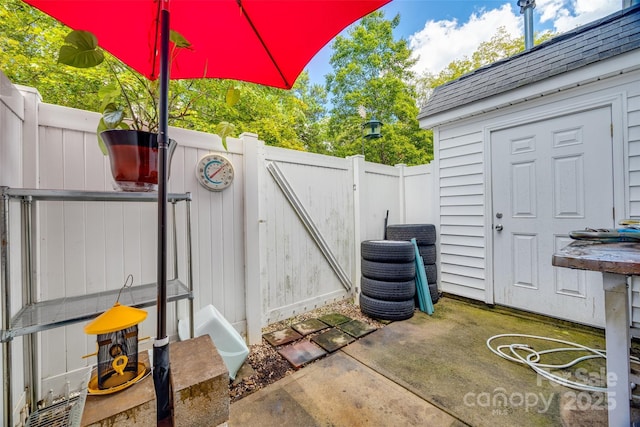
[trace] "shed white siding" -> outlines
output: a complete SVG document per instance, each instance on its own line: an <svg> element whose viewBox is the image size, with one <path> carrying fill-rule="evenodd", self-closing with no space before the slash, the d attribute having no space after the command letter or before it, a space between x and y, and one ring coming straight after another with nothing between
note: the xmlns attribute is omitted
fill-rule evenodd
<svg viewBox="0 0 640 427"><path fill-rule="evenodd" d="M491 190L491 166L489 157L491 132L520 124L607 105L611 106L613 117L613 149L615 222L625 218L640 218L640 72L636 67L621 73L607 73L607 78L584 78L591 73L583 70L556 78L556 90L548 90L554 83L548 80L464 107L459 116L450 111L434 118L422 117L421 122L422 127L434 129L434 178L439 184L436 189L440 207L437 213L440 243L440 284L443 291L493 303L493 266L492 245ZM633 323L640 326L640 284L634 282ZM551 268L551 259L539 260ZM640 53L635 53L636 63ZM627 56L624 63L630 63Z"/></svg>
<svg viewBox="0 0 640 427"><path fill-rule="evenodd" d="M627 115L628 137L628 151L629 173L629 213L631 216L640 217L640 89L636 86L630 90L627 100Z"/></svg>
<svg viewBox="0 0 640 427"><path fill-rule="evenodd" d="M482 133L476 128L472 127L467 129L444 129L438 133L437 144L439 172L440 244L439 264L441 269L440 282L443 291L477 299L484 299L485 261L483 143Z"/></svg>
<svg viewBox="0 0 640 427"><path fill-rule="evenodd" d="M629 216L635 218L640 218L640 84L636 84L628 93L627 103L628 161L629 166L628 187L629 211ZM632 297L631 301L632 309L631 315L633 326L637 328L640 327L640 280L635 277L632 283Z"/></svg>

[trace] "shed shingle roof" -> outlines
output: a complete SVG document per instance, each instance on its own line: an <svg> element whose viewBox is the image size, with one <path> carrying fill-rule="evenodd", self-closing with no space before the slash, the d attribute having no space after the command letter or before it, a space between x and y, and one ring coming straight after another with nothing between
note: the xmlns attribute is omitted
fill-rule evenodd
<svg viewBox="0 0 640 427"><path fill-rule="evenodd" d="M556 37L531 49L483 67L436 88L419 116L424 117L446 111L564 73L640 48L640 6L634 6L620 11Z"/></svg>

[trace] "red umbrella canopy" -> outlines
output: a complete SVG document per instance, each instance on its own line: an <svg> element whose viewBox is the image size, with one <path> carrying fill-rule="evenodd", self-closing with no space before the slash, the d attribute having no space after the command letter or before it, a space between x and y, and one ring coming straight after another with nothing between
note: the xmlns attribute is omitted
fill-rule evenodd
<svg viewBox="0 0 640 427"><path fill-rule="evenodd" d="M392 0L171 0L164 3L171 15L171 28L191 43L191 49L179 49L172 60L170 73L171 79L202 78L221 78L239 80L289 89L306 65L319 50L349 24ZM100 46L151 80L159 76L159 21L160 1L154 0L24 0L73 29L91 31L97 38Z"/></svg>

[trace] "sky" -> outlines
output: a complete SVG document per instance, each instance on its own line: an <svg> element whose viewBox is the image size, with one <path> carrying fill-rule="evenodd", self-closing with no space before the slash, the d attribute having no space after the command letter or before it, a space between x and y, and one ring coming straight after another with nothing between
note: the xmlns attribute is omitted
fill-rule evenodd
<svg viewBox="0 0 640 427"><path fill-rule="evenodd" d="M490 40L498 28L502 26L513 36L523 35L524 21L516 0L479 1L475 0L393 0L382 8L386 19L392 19L396 14L400 14L400 23L393 33L396 39L403 38L407 40L414 56L419 58L414 70L419 76L425 72L436 74L454 60L470 56L482 42ZM622 8L622 0L536 0L536 6L534 10L534 32L541 32L547 30L561 33L610 14ZM312 59L306 69L309 73L311 82L324 85L325 75L333 71L329 63L332 51L330 43Z"/></svg>

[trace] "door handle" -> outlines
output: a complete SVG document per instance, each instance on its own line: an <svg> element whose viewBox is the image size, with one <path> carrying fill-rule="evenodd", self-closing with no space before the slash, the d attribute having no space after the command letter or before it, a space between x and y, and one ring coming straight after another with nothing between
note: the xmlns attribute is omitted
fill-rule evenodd
<svg viewBox="0 0 640 427"><path fill-rule="evenodd" d="M499 232L503 230L503 226L502 224L498 224L495 226L495 230Z"/></svg>

